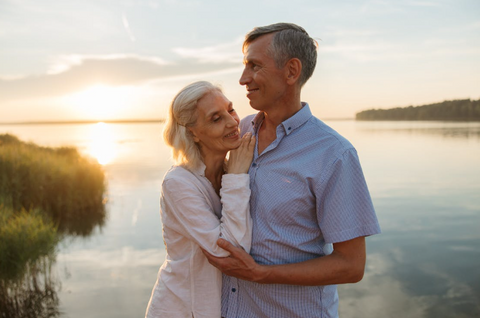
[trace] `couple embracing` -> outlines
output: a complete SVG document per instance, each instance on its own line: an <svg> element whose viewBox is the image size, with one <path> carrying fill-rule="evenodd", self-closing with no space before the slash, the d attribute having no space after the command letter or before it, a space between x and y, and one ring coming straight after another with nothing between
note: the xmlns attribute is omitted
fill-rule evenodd
<svg viewBox="0 0 480 318"><path fill-rule="evenodd" d="M314 72L317 56L317 44L302 27L287 22L254 28L246 37L243 46L245 68L239 82L245 86L250 104L258 113L240 120L232 104L219 88L207 82L197 82L184 87L172 101L164 133L165 142L172 148L175 165L165 174L161 197L161 213L167 256L159 272L145 317L186 318L271 318L338 317L338 297L336 284L353 283L362 280L366 259L365 236L381 233L356 151L348 141L312 114L309 105L301 100L301 89Z"/></svg>

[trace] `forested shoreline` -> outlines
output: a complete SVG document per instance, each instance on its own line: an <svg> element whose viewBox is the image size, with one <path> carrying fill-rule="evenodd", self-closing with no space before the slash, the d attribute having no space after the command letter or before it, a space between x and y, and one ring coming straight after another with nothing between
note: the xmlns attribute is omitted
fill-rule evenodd
<svg viewBox="0 0 480 318"><path fill-rule="evenodd" d="M480 100L474 100L466 99L464 100L454 100L426 105L418 106L399 107L388 109L373 109L362 111L356 114L356 120L441 120L464 121L480 121Z"/></svg>

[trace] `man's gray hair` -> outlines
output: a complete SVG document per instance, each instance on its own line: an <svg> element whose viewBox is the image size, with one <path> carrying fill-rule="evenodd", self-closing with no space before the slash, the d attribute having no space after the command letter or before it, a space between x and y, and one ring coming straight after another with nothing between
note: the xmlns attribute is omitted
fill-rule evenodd
<svg viewBox="0 0 480 318"><path fill-rule="evenodd" d="M167 120L163 132L165 143L172 148L172 153L174 161L176 165L184 165L191 169L196 169L202 161L200 150L194 140L193 135L189 128L195 126L197 119L197 105L199 100L206 95L214 91L222 91L220 87L216 86L209 82L205 81L199 81L188 85L179 91L170 104Z"/></svg>
<svg viewBox="0 0 480 318"><path fill-rule="evenodd" d="M256 39L267 34L274 33L273 39L269 50L270 55L274 60L277 68L283 67L291 58L298 58L302 64L302 71L299 80L300 87L303 86L312 75L316 65L317 57L317 49L318 45L317 41L309 36L305 29L293 23L277 23L269 25L255 28L246 35L242 50L244 52L247 47Z"/></svg>

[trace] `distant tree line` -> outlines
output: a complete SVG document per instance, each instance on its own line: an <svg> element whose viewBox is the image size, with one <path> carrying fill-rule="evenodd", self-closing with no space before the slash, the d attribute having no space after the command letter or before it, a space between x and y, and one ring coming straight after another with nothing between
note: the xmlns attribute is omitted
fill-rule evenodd
<svg viewBox="0 0 480 318"><path fill-rule="evenodd" d="M399 107L388 109L374 109L362 111L356 114L356 120L455 120L476 121L480 121L480 100L474 100L467 99L463 100L455 100L420 106Z"/></svg>

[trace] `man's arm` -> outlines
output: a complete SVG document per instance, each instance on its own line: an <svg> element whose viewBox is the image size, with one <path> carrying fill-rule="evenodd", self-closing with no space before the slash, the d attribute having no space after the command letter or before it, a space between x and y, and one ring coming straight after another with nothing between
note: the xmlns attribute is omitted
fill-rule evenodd
<svg viewBox="0 0 480 318"><path fill-rule="evenodd" d="M298 263L279 265L260 265L256 263L251 256L242 249L234 246L227 241L219 238L218 245L229 252L231 256L224 258L215 257L204 251L204 253L211 264L227 275L239 278L245 280L268 284L286 284L310 286L352 283L360 281L363 277L366 259L365 237L360 237L347 241L333 244L334 248L332 254L314 259Z"/></svg>

